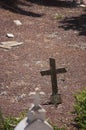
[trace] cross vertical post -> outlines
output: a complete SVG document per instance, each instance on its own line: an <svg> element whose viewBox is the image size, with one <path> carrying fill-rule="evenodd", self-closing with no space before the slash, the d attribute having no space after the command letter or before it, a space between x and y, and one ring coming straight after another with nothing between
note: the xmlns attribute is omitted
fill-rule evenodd
<svg viewBox="0 0 86 130"><path fill-rule="evenodd" d="M52 95L56 95L58 92L57 80L56 71L55 59L50 58L50 66L51 76L52 90Z"/></svg>

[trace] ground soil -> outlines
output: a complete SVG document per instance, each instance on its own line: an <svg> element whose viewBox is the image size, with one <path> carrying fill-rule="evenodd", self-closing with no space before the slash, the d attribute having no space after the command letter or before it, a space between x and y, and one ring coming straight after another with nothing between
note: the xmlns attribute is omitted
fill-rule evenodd
<svg viewBox="0 0 86 130"><path fill-rule="evenodd" d="M43 105L47 112L46 115L49 120L53 123L60 127L66 126L69 130L78 130L72 125L75 115L71 113L73 112L74 98L74 94L82 90L86 85L86 14L85 9L78 7L73 6L72 2L60 1L48 1L31 0L27 1L21 1L18 3L18 7L14 7L3 4L0 5L0 42L7 41L12 41L14 40L19 42L23 42L23 44L19 46L13 48L9 50L3 49L5 48L0 48L0 106L4 115L18 116L18 114L30 107L31 100L29 97L29 93L35 89L36 87L40 87L46 94L42 100L43 104L49 100L51 93L51 81L50 76L41 76L40 72L44 70L48 70L50 68L49 63L49 58L54 58L56 61L56 67L59 68L63 67L66 68L67 72L57 76L59 93L61 94L62 101L63 102L56 107L53 105ZM22 22L22 26L17 26L12 20L19 20ZM6 33L13 33L15 37L11 38L6 37Z"/></svg>

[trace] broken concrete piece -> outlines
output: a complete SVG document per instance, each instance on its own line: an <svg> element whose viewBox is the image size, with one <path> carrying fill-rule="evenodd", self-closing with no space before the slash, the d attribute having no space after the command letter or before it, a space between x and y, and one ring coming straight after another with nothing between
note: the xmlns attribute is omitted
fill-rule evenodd
<svg viewBox="0 0 86 130"><path fill-rule="evenodd" d="M0 45L1 48L10 49L15 46L17 46L23 44L22 42L11 41L7 41L5 42L1 42Z"/></svg>
<svg viewBox="0 0 86 130"><path fill-rule="evenodd" d="M14 20L14 23L18 26L22 25L22 23L18 20Z"/></svg>
<svg viewBox="0 0 86 130"><path fill-rule="evenodd" d="M7 35L5 35L9 38L14 38L14 35L10 33L7 33Z"/></svg>

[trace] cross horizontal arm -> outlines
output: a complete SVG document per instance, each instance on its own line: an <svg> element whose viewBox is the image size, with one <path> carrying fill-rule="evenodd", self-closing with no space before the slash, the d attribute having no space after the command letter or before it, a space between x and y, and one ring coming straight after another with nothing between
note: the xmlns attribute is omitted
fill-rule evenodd
<svg viewBox="0 0 86 130"><path fill-rule="evenodd" d="M61 69L56 69L56 74L62 73L66 73L68 71L64 68L59 68ZM47 75L51 75L51 71L49 70L45 70L47 71L42 71L40 72L42 76Z"/></svg>
<svg viewBox="0 0 86 130"><path fill-rule="evenodd" d="M50 75L51 73L51 71L49 70L45 70L47 71L42 71L40 72L42 76L46 75Z"/></svg>
<svg viewBox="0 0 86 130"><path fill-rule="evenodd" d="M56 69L56 74L62 73L66 73L68 71L64 68L58 68L60 69Z"/></svg>

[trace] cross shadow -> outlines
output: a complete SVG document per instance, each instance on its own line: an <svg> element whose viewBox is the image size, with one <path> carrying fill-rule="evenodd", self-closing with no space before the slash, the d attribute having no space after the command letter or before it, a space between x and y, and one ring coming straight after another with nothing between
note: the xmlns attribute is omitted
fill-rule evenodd
<svg viewBox="0 0 86 130"><path fill-rule="evenodd" d="M63 0L65 1L57 0L25 0L30 2L33 3L40 5L49 6L53 7L51 6L56 7L60 7L71 8L76 7L74 2L73 1L69 1Z"/></svg>
<svg viewBox="0 0 86 130"><path fill-rule="evenodd" d="M76 17L72 17L66 18L63 20L59 22L63 25L59 26L59 28L62 28L67 31L68 30L72 29L73 30L77 30L78 31L80 36L82 35L86 35L86 14L82 14L82 15Z"/></svg>
<svg viewBox="0 0 86 130"><path fill-rule="evenodd" d="M14 4L10 5L12 4L8 4L10 3L4 0L2 0L4 1L0 0L1 8L3 8L10 11L14 13L17 13L23 15L34 17L40 17L44 15L42 14L35 13L33 12L24 10L23 7L16 6L18 5L22 6L20 5L25 6L32 6L27 3L20 1L17 2L19 3L12 5Z"/></svg>

